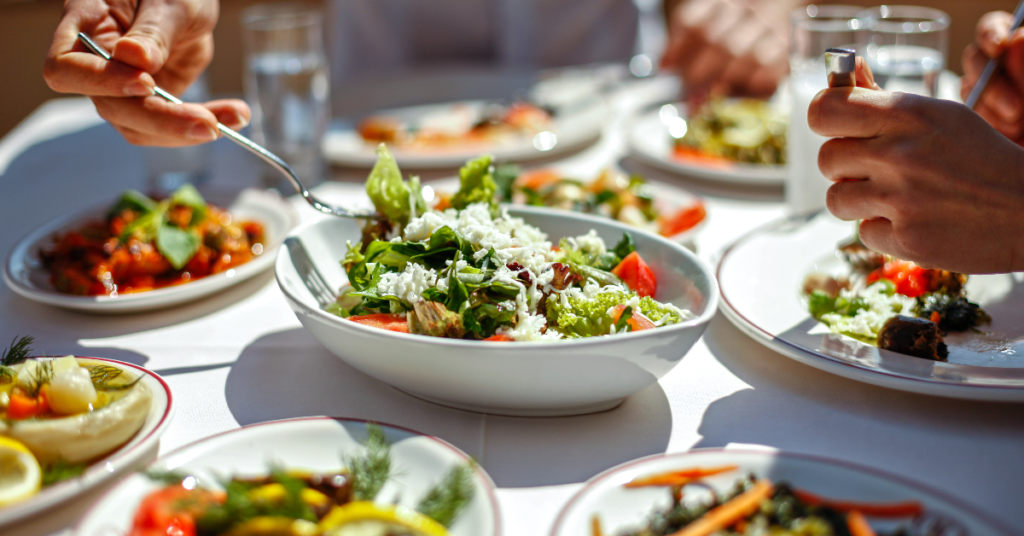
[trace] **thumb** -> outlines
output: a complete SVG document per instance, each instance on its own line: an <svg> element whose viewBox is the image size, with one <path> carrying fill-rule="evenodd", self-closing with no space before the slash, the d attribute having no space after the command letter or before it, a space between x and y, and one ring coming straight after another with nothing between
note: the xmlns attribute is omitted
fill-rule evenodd
<svg viewBox="0 0 1024 536"><path fill-rule="evenodd" d="M170 55L171 50L188 24L186 10L177 2L165 0L141 0L134 22L124 36L117 41L112 54L113 58L117 60L153 74L160 71Z"/></svg>

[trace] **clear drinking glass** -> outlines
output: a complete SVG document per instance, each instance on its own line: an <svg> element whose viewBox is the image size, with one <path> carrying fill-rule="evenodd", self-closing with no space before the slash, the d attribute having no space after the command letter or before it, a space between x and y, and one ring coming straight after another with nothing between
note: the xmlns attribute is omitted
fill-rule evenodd
<svg viewBox="0 0 1024 536"><path fill-rule="evenodd" d="M862 11L860 15L865 21L867 40L862 52L874 74L875 80L884 90L899 91L933 97L937 95L939 75L946 65L950 16L941 10L917 6L883 5Z"/></svg>
<svg viewBox="0 0 1024 536"><path fill-rule="evenodd" d="M245 86L246 98L252 109L252 134L254 139L287 162L307 187L322 181L324 177L324 162L321 150L321 141L329 123L329 79L323 39L321 12L314 7L299 3L271 3L252 6L243 11L242 22L246 54ZM292 187L280 173L267 166L263 178L263 185L289 193Z"/></svg>
<svg viewBox="0 0 1024 536"><path fill-rule="evenodd" d="M823 208L825 204L825 193L831 183L820 172L817 164L819 149L826 139L813 133L808 126L807 113L811 101L818 92L827 87L824 56L826 48L837 47L857 49L863 33L863 21L857 16L863 8L843 5L809 5L793 11L790 16L791 36L789 93L790 105L790 117L787 136L787 175L785 193L787 208L791 214L802 214Z"/></svg>

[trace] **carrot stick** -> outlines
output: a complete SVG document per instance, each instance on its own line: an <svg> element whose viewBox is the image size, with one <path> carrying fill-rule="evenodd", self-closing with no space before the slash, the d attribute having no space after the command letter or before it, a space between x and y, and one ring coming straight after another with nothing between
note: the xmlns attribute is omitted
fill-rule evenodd
<svg viewBox="0 0 1024 536"><path fill-rule="evenodd" d="M639 477L625 484L624 487L631 488L659 486L682 486L702 479L706 477L721 473L735 470L738 466L732 465L707 468L694 468L669 472L643 477Z"/></svg>
<svg viewBox="0 0 1024 536"><path fill-rule="evenodd" d="M893 518L916 517L924 511L919 502L913 501L883 504L879 503L861 503L849 501L840 501L823 498L803 490L791 489L793 495L801 501L810 505L822 505L837 511L846 513L857 511L864 516L882 518Z"/></svg>
<svg viewBox="0 0 1024 536"><path fill-rule="evenodd" d="M766 479L757 481L751 488L714 509L670 536L707 536L731 526L757 510L763 501L771 497L774 487L770 481Z"/></svg>
<svg viewBox="0 0 1024 536"><path fill-rule="evenodd" d="M847 516L847 524L851 536L876 536L876 534L867 521L864 515L856 510L852 510Z"/></svg>
<svg viewBox="0 0 1024 536"><path fill-rule="evenodd" d="M591 520L591 524L592 534L591 536L603 536L603 531L600 519L597 515L594 515Z"/></svg>

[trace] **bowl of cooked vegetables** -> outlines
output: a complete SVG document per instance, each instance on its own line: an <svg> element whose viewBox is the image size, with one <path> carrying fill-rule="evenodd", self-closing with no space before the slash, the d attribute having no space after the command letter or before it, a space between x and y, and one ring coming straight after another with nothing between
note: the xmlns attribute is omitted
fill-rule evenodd
<svg viewBox="0 0 1024 536"><path fill-rule="evenodd" d="M450 406L484 412L520 415L567 415L610 409L670 371L702 334L717 305L718 286L709 268L690 251L669 240L605 218L547 208L500 206L494 202L493 166L487 155L471 161L460 171L460 188L445 211L427 209L416 177L407 182L384 147L367 181L367 192L383 219L366 224L344 219L327 219L304 226L287 239L275 265L278 282L299 320L327 349L356 368L413 395Z"/></svg>

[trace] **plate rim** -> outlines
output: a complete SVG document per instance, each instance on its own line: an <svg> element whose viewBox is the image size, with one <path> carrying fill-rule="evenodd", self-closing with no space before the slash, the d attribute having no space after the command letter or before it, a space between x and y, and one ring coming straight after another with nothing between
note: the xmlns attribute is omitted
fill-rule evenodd
<svg viewBox="0 0 1024 536"><path fill-rule="evenodd" d="M706 454L733 454L762 456L772 458L779 457L834 465L851 470L869 473L874 477L884 480L894 481L902 485L952 504L1008 536L1014 533L1000 522L970 503L927 484L904 476L871 466L852 461L815 454L781 450L766 450L747 448L705 447L678 452L667 453L658 453L627 461L605 470L587 480L581 489L574 493L558 513L549 536L559 536L559 531L572 507L576 505L583 496L600 482L622 471L657 459L684 458L695 455Z"/></svg>
<svg viewBox="0 0 1024 536"><path fill-rule="evenodd" d="M271 426L309 421L327 421L360 423L364 425L373 424L394 429L422 437L439 444L463 459L476 462L473 458L457 447L444 439L406 427L373 420L351 417L338 417L319 415L287 418L258 422L206 436L176 448L158 457L147 465L147 469L170 457L179 455L208 441L260 427ZM496 493L497 488L493 480L480 463L475 463L475 472L484 482L491 509L494 515L494 524L492 536L502 536L502 516ZM93 515L96 509L116 491L127 483L129 478L136 476L139 472L124 476L119 483L107 490L92 503L81 515L71 528L71 536L81 536L81 525Z"/></svg>
<svg viewBox="0 0 1024 536"><path fill-rule="evenodd" d="M124 467L116 468L112 471L107 469L108 465L125 462L129 466L137 456L156 445L169 426L174 413L175 404L170 386L160 375L149 369L132 363L109 358L73 355L77 359L88 359L109 362L124 367L129 367L152 378L163 388L167 398L167 405L153 429L136 444L126 449L122 447L109 456L96 461L81 476L61 482L50 488L40 491L40 495L50 490L55 490L51 499L42 502L9 519L2 519L4 508L0 508L0 528L18 522L64 503L74 498L90 491L98 485L124 472ZM16 503L9 506L30 505L34 499L29 499L21 503ZM30 359L54 356L35 356Z"/></svg>
<svg viewBox="0 0 1024 536"><path fill-rule="evenodd" d="M703 296L707 301L703 312L691 319L667 326L666 329L683 330L709 324L720 307L720 299L721 289L714 271L708 262L682 245L660 235L631 227L623 223L593 215L544 207L514 206L515 210L521 210L525 212L551 211L559 215L569 215L616 226L620 226L631 232L644 233L661 241L673 248L679 248L697 266L705 269L710 288L707 295ZM481 346L482 341L433 337L428 341L423 341L423 335L395 332L372 327L353 322L347 322L339 316L329 313L318 307L313 307L299 296L295 295L282 279L282 271L276 269L277 265L287 258L291 263L291 256L287 247L279 248L275 264L275 279L286 299L297 304L315 317L331 322L336 322L345 329L353 329L380 337L423 342L444 347L486 348L491 346ZM515 341L515 348L554 347L602 345L606 342L601 337L585 337L552 341ZM299 239L299 235L311 227L323 224L333 219L322 219L312 221L293 229L288 238ZM662 336L665 331L653 330L647 330L640 332L633 332L622 335L630 338ZM480 358L488 358L486 351Z"/></svg>
<svg viewBox="0 0 1024 536"><path fill-rule="evenodd" d="M743 173L743 169L750 167L755 170L759 167L752 164L736 163L739 168L736 172L724 172L712 169L695 166L687 166L665 159L656 157L643 150L636 133L643 121L648 120L664 105L669 104L678 106L686 104L679 101L665 101L645 105L631 115L626 126L626 138L628 154L637 158L647 164L674 175L681 175L711 182L766 188L777 188L786 185L786 165L765 165L766 169L762 169L758 171L778 171L778 176L773 175L768 177L751 178Z"/></svg>
<svg viewBox="0 0 1024 536"><path fill-rule="evenodd" d="M275 251L301 222L300 218L292 202L283 196L275 200L288 222L278 242L258 257L235 268L231 283L222 283L228 272L213 274L182 285L175 285L137 293L131 293L113 298L106 296L81 296L62 294L54 290L41 289L26 285L16 277L15 256L29 257L52 234L69 228L75 223L86 219L110 206L110 202L97 203L47 221L22 235L7 253L4 263L3 278L8 288L23 298L39 303L65 309L95 313L126 313L167 308L198 300L240 283L265 271L274 265L274 261L261 259L276 259ZM241 199L245 195L257 195L269 200L272 193L258 188L245 187L235 192L234 201Z"/></svg>
<svg viewBox="0 0 1024 536"><path fill-rule="evenodd" d="M920 394L942 397L1003 402L1024 402L1024 384L1018 386L990 384L986 385L970 384L954 384L927 379L907 376L888 371L866 368L819 352L815 352L779 338L743 315L731 303L721 282L722 269L731 252L755 236L802 219L808 223L825 212L821 209L807 213L783 216L758 227L746 233L721 249L717 256L715 271L715 277L719 281L720 297L719 306L727 318L738 328L766 347L800 363L849 379L882 387Z"/></svg>

